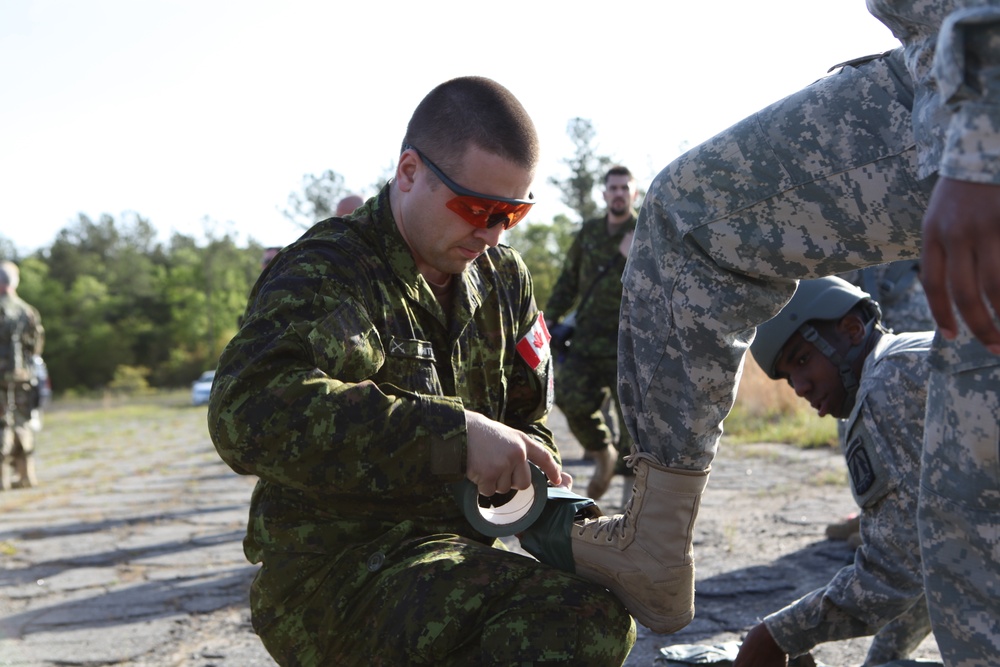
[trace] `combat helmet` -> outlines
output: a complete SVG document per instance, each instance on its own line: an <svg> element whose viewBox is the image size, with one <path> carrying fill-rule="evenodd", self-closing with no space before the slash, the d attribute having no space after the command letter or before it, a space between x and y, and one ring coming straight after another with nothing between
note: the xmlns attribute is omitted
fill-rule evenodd
<svg viewBox="0 0 1000 667"><path fill-rule="evenodd" d="M867 292L838 277L830 277L800 281L792 298L775 317L758 326L755 338L751 346L751 355L771 379L779 379L775 367L781 350L794 333L799 332L837 367L851 405L856 395L859 381L851 367L866 347L869 339L877 327L880 331L881 311L878 305ZM865 304L866 320L866 334L861 343L852 347L846 354L840 354L809 322L815 320L838 320L859 304Z"/></svg>

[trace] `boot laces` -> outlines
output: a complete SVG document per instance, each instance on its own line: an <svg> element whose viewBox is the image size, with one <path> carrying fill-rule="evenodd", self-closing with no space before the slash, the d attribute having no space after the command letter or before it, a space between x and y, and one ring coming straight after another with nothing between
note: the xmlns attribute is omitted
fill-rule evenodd
<svg viewBox="0 0 1000 667"><path fill-rule="evenodd" d="M625 537L626 528L629 524L633 511L633 506L637 498L642 496L642 492L634 489L633 492L621 514L611 517L602 517L598 519L585 522L580 528L580 535L582 536L586 529L595 521L597 522L592 539L597 540L603 532L607 532L606 541L612 542L616 533L621 538ZM626 457L627 462L636 454ZM635 463L629 463L630 467Z"/></svg>
<svg viewBox="0 0 1000 667"><path fill-rule="evenodd" d="M607 533L607 541L612 541L616 533L623 539L632 515L634 504L642 495L642 491L634 488L633 493L621 514L613 517L601 517L607 520L594 519L586 521L580 526L579 533L580 537L595 521L597 525L592 538L596 541L603 531ZM657 458L651 454L640 451L633 445L631 453L623 458L628 468L634 468L638 461L645 460L661 466Z"/></svg>
<svg viewBox="0 0 1000 667"><path fill-rule="evenodd" d="M656 457L649 453L640 451L633 445L631 452L623 458L628 468L634 468L637 463L641 460L645 460L657 465L662 465Z"/></svg>

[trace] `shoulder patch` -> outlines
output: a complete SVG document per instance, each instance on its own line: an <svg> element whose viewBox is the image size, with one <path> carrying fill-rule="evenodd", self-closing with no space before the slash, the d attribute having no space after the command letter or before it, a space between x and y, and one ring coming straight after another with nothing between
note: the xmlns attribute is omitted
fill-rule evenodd
<svg viewBox="0 0 1000 667"><path fill-rule="evenodd" d="M851 422L851 428L844 453L851 484L852 492L856 502L862 508L870 508L893 489L898 481L893 479L878 443L867 430L863 419L859 418Z"/></svg>
<svg viewBox="0 0 1000 667"><path fill-rule="evenodd" d="M541 312L539 312L533 325L526 335L519 340L516 346L517 351L532 370L536 370L540 365L550 357L550 350L549 343L551 336L547 328Z"/></svg>
<svg viewBox="0 0 1000 667"><path fill-rule="evenodd" d="M875 481L875 474L861 437L854 437L848 445L846 453L847 465L854 489L858 496L863 496L871 488Z"/></svg>

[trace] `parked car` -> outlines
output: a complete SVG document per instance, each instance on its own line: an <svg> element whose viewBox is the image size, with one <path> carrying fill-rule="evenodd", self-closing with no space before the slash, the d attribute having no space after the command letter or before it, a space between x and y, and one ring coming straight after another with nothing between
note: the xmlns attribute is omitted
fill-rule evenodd
<svg viewBox="0 0 1000 667"><path fill-rule="evenodd" d="M196 406L203 405L208 403L216 371L214 370L204 371L198 379L193 382L192 387L192 405Z"/></svg>

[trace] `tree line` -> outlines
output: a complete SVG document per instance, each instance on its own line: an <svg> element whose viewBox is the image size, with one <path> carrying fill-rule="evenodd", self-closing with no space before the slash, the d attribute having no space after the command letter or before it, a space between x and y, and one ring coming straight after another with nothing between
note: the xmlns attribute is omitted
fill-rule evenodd
<svg viewBox="0 0 1000 667"><path fill-rule="evenodd" d="M204 370L214 368L222 349L235 333L249 293L258 276L263 247L252 239L241 246L232 236L208 232L202 241L178 232L162 243L154 226L140 215L129 213L116 219L106 213L95 221L82 214L58 233L52 244L20 258L11 242L0 235L0 258L16 261L21 268L20 296L40 311L46 332L45 359L55 392L82 392L112 388L174 387L187 385ZM581 221L600 212L593 196L610 161L593 150L594 132L589 120L577 118L569 122L568 132L576 147L574 155L564 160L571 173L565 179L549 178L560 191L563 201L580 219L558 214L551 222L527 221L506 233L503 242L519 249L532 274L539 306L544 306L561 269L562 259ZM317 176L304 176L301 192L291 194L285 215L304 226L327 216L344 193L343 178L329 170Z"/></svg>

